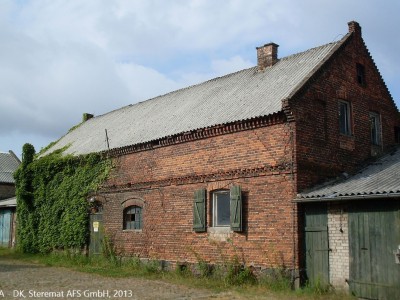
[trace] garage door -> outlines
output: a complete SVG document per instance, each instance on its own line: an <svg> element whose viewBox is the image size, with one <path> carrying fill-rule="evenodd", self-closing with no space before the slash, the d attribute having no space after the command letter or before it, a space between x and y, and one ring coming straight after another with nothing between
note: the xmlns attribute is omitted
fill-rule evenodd
<svg viewBox="0 0 400 300"><path fill-rule="evenodd" d="M357 297L371 299L400 299L400 264L396 263L396 253L399 248L400 242L400 218L399 201L378 201L380 202L357 203L350 208L349 215L350 269L350 280L349 278L350 289Z"/></svg>

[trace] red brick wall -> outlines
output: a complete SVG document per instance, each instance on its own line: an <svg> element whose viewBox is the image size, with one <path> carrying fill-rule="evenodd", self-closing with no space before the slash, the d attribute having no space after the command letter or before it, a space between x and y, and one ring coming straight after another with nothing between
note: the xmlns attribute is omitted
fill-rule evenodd
<svg viewBox="0 0 400 300"><path fill-rule="evenodd" d="M246 263L264 267L293 266L294 252L297 257L301 250L298 246L301 223L300 213L292 202L298 191L345 171L350 172L371 156L369 111L379 112L382 118L382 135L383 145L379 150L383 151L394 144L394 127L398 122L397 111L361 39L353 36L312 80L296 99L289 100L289 104L296 123L282 123L250 130L227 134L120 156L114 159L116 166L102 193L104 197L104 220L107 233L115 242L121 254L174 261L196 262L200 258L212 263L230 259L235 255ZM228 188L233 184L242 186L244 231L240 233L231 233L220 242L220 236L209 233L193 233L193 192L201 188L207 188L207 224L211 223L211 191L222 188ZM139 199L137 203L143 203L144 228L140 231L123 231L123 214L124 202L131 199ZM351 103L353 136L344 136L339 133L338 100L345 100ZM356 80L356 62L365 66L366 86L360 86ZM296 145L294 154L292 145ZM296 260L294 266L299 267Z"/></svg>
<svg viewBox="0 0 400 300"><path fill-rule="evenodd" d="M118 250L124 255L135 255L172 261L183 261L196 262L199 257L210 262L219 262L232 258L236 254L240 260L250 264L267 267L280 266L291 266L293 259L293 238L297 235L293 231L293 210L294 206L291 202L295 195L291 167L292 160L290 125L283 123L257 129L218 136L196 141L126 155L116 159L117 166L107 184L118 186L104 194L104 217L107 234L118 244ZM207 188L207 224L211 223L210 191L222 188L228 188L233 184L242 186L243 195L243 217L244 231L240 233L230 233L228 238L221 242L210 233L196 233L192 230L193 224L193 194L196 189ZM124 231L122 218L124 201L135 198L144 200L143 216L144 226L142 231ZM170 178L181 179L167 183ZM141 186L134 185L143 182Z"/></svg>
<svg viewBox="0 0 400 300"><path fill-rule="evenodd" d="M394 103L389 95L363 42L357 35L353 36L340 52L321 70L308 87L296 100L291 102L296 121L296 137L297 141L296 150L298 173L298 187L299 191L312 186L316 183L323 181L328 177L336 176L343 172L351 172L367 159L371 157L371 152L383 152L395 143L394 138L394 126L399 124L398 113ZM339 133L339 123L338 106L339 100L344 100L350 103L352 111L352 136L346 136ZM369 117L369 112L377 112L381 115L382 125L382 147L371 147ZM364 86L357 83L356 63L364 65L366 82Z"/></svg>

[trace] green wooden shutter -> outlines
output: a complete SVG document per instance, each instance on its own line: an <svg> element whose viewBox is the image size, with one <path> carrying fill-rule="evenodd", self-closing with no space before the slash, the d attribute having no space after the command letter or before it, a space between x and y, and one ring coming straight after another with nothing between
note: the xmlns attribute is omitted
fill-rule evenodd
<svg viewBox="0 0 400 300"><path fill-rule="evenodd" d="M231 229L234 231L242 231L242 202L241 187L239 186L232 186L230 190L230 221Z"/></svg>
<svg viewBox="0 0 400 300"><path fill-rule="evenodd" d="M199 189L201 190L196 190L194 193L193 214L193 230L197 232L203 232L206 230L205 221L205 214L206 194L206 190L204 189Z"/></svg>

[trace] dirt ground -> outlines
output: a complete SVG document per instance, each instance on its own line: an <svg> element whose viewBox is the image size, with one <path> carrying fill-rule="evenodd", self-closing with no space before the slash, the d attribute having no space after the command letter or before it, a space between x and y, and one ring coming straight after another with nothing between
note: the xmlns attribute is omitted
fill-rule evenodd
<svg viewBox="0 0 400 300"><path fill-rule="evenodd" d="M0 300L5 299L119 299L155 300L172 299L184 300L188 299L241 300L291 300L295 299L320 300L337 300L356 299L349 296L331 294L321 295L304 295L299 297L292 294L281 294L263 291L256 294L247 294L244 289L240 294L236 291L217 292L206 289L194 288L160 281L137 278L115 278L80 272L65 268L45 266L12 259L0 255Z"/></svg>
<svg viewBox="0 0 400 300"><path fill-rule="evenodd" d="M0 257L0 299L112 299L223 299L241 299L231 293L214 293L208 290L195 289L163 282L159 281L134 278L113 278L105 277L94 274L81 273L64 268L48 267Z"/></svg>

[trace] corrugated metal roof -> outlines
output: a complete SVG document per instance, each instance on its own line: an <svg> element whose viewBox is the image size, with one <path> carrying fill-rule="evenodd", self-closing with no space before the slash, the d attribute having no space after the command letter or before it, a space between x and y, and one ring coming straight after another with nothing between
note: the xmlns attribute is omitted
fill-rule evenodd
<svg viewBox="0 0 400 300"><path fill-rule="evenodd" d="M382 157L369 165L358 173L346 179L343 179L321 187L318 187L309 192L301 193L298 198L305 199L329 199L334 200L341 197L374 196L381 195L400 194L400 148L395 151Z"/></svg>
<svg viewBox="0 0 400 300"><path fill-rule="evenodd" d="M14 183L13 173L16 171L20 163L13 154L0 152L0 182L3 183Z"/></svg>
<svg viewBox="0 0 400 300"><path fill-rule="evenodd" d="M110 149L138 144L201 128L273 114L282 110L282 100L294 94L326 59L330 57L349 35L347 35L340 41L332 43L280 59L276 64L262 72L258 72L256 67L250 68L161 96L116 110L89 120L63 137L50 149L45 154L69 145L65 153L82 154L107 150L105 135L105 128L108 133Z"/></svg>

